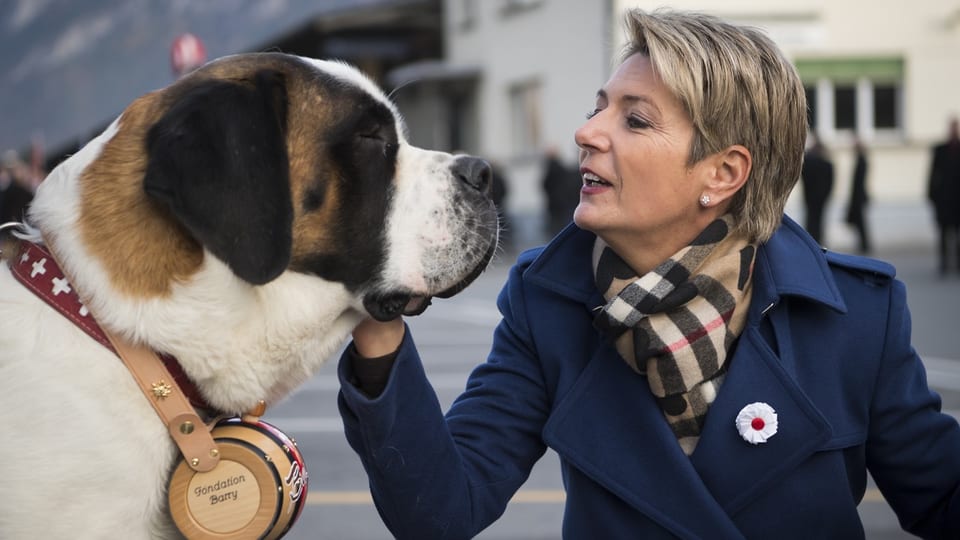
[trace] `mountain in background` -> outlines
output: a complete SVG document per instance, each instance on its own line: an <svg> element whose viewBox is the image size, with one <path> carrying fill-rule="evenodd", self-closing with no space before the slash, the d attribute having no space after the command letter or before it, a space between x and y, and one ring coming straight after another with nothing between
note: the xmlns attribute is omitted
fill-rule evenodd
<svg viewBox="0 0 960 540"><path fill-rule="evenodd" d="M5 0L0 15L0 103L4 107L0 121L0 150L17 149L25 156L33 139L38 141L50 152L75 150L116 117L128 103L143 93L168 85L176 79L170 61L170 47L177 36L189 32L202 39L209 59L233 53L270 49L281 37L307 25L319 15L369 8L398 2L366 0Z"/></svg>

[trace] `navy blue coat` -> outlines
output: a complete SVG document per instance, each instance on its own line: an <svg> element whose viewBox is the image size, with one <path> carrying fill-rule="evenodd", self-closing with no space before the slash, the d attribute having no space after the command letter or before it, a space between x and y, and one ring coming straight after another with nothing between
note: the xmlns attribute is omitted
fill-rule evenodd
<svg viewBox="0 0 960 540"><path fill-rule="evenodd" d="M341 410L349 442L361 457L379 513L397 538L470 538L496 519L548 446L559 454L567 497L563 531L569 539L856 539L864 536L856 507L864 495L868 468L905 528L928 538L960 538L960 431L954 418L940 413L940 398L928 389L925 371L910 342L910 320L903 287L888 264L858 257L826 253L790 218L758 251L751 307L725 381L708 414L704 431L693 456L685 457L655 403L645 378L633 372L592 326L592 310L604 302L593 282L590 255L595 236L571 225L546 247L521 255L497 301L504 320L497 326L489 359L474 370L463 393L444 416L424 373L410 332L403 342L384 394L368 400L350 384L350 362L341 360ZM743 406L764 401L777 411L780 430L764 444L750 445L739 436L734 420Z"/></svg>

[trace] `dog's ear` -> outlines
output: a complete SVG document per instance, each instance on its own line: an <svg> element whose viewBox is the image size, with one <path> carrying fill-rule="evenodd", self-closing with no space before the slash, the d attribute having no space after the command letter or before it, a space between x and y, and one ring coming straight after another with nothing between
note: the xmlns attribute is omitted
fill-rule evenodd
<svg viewBox="0 0 960 540"><path fill-rule="evenodd" d="M169 207L178 220L212 253L226 263L238 277L255 285L271 281L287 268L291 254L293 213L285 137L287 117L286 89L283 74L269 70L263 70L242 81L208 80L195 83L178 95L170 108L149 131L146 142L148 160L144 182L146 192Z"/></svg>

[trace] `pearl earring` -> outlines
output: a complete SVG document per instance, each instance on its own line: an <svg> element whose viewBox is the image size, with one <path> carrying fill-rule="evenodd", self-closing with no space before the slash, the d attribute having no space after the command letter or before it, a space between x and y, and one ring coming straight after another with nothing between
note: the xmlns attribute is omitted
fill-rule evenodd
<svg viewBox="0 0 960 540"><path fill-rule="evenodd" d="M704 194L700 196L699 202L702 207L707 207L709 204L711 200L710 196L706 194Z"/></svg>

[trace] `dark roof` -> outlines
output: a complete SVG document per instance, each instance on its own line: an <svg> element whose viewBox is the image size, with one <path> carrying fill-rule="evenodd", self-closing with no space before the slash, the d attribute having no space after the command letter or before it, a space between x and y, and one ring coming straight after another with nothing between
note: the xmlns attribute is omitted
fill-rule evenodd
<svg viewBox="0 0 960 540"><path fill-rule="evenodd" d="M10 0L0 14L0 103L4 107L0 123L0 152L9 147L24 151L34 136L41 137L48 151L83 143L117 115L138 95L170 84L175 78L170 61L170 46L176 37L188 31L202 39L209 59L233 53L275 48L286 37L311 26L324 17L353 24L350 13L382 14L386 8L408 5L408 10L422 9L424 3L439 6L439 2L383 0Z"/></svg>

